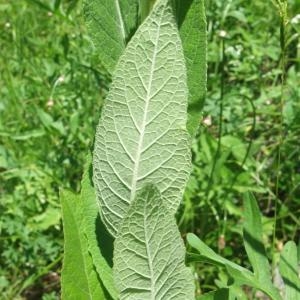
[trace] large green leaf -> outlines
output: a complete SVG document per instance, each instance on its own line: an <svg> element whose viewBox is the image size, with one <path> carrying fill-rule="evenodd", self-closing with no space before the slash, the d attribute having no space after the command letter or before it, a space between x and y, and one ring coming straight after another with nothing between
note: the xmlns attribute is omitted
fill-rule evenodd
<svg viewBox="0 0 300 300"><path fill-rule="evenodd" d="M61 193L61 200L63 220L64 236L64 256L62 272L62 299L68 300L79 299L77 300L98 299L106 299L97 273L94 268L92 259L88 252L87 241L82 230L82 207L80 199L81 197L66 191Z"/></svg>
<svg viewBox="0 0 300 300"><path fill-rule="evenodd" d="M101 221L100 217L98 204L96 198L95 192L91 180L91 173L92 169L91 160L91 155L89 155L86 163L85 170L81 184L82 186L81 192L83 215L83 224L82 228L87 240L88 250L92 258L94 266L105 288L113 299L117 299L118 295L114 285L112 271L111 267L112 263L113 240L106 230L104 225Z"/></svg>
<svg viewBox="0 0 300 300"><path fill-rule="evenodd" d="M151 14L140 27L129 43L117 66L110 91L106 100L96 134L93 163L94 167L93 179L96 189L97 198L100 202L102 219L111 233L115 235L121 222L137 192L146 183L155 183L161 192L166 205L174 214L182 198L184 188L190 172L191 164L190 142L186 127L187 93L185 61L176 22L171 5L168 0L159 0L155 6Z"/></svg>
<svg viewBox="0 0 300 300"><path fill-rule="evenodd" d="M112 73L120 56L123 52L128 41L136 29L138 21L138 0L85 0L85 4L84 8L85 18L89 31L91 37L95 46L96 50L100 57L103 64L110 73Z"/></svg>
<svg viewBox="0 0 300 300"><path fill-rule="evenodd" d="M194 282L191 270L184 265L185 251L184 245L177 227L173 213L166 207L158 189L151 185L142 189L137 195L124 219L115 242L114 263L114 270L115 280L117 287L120 292L120 299L167 299L190 300L194 299Z"/></svg>
<svg viewBox="0 0 300 300"><path fill-rule="evenodd" d="M188 104L188 126L189 133L193 136L196 132L199 126L206 93L207 69L207 61L206 57L207 45L207 33L204 0L176 0L177 14L178 24L186 61L189 93Z"/></svg>
<svg viewBox="0 0 300 300"><path fill-rule="evenodd" d="M292 241L290 241L285 244L282 252L280 258L279 269L285 285L285 292L284 299L287 300L293 299L298 300L300 299L300 281L298 273L297 249L296 244Z"/></svg>

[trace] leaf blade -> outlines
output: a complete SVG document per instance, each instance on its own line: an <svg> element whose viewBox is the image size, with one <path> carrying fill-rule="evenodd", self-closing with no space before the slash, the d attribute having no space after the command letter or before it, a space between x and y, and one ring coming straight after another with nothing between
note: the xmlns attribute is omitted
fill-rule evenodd
<svg viewBox="0 0 300 300"><path fill-rule="evenodd" d="M114 285L112 270L110 263L112 259L113 240L106 231L104 225L100 219L99 210L94 189L91 182L90 171L92 167L91 162L91 155L88 155L82 180L81 184L82 188L81 190L82 208L84 216L82 229L86 237L88 250L92 258L93 264L105 288L113 299L118 299L118 294Z"/></svg>
<svg viewBox="0 0 300 300"><path fill-rule="evenodd" d="M103 221L112 235L116 235L120 223L136 193L146 183L157 182L163 197L171 210L175 212L182 198L183 192L191 167L190 157L189 136L185 129L186 123L187 96L186 77L186 72L182 48L177 27L172 8L168 0L160 0L155 6L151 14L141 26L128 45L118 64L110 91L106 100L96 134L93 162L94 172L94 181L97 197L101 205L101 216Z"/></svg>
<svg viewBox="0 0 300 300"><path fill-rule="evenodd" d="M188 106L188 120L187 127L191 136L194 136L199 126L206 93L207 71L207 61L206 57L207 47L207 29L204 0L176 0L178 24L186 61L187 69L187 78L189 91Z"/></svg>
<svg viewBox="0 0 300 300"><path fill-rule="evenodd" d="M185 249L173 215L164 205L159 190L150 184L140 191L131 206L123 222L115 242L114 263L114 271L115 281L120 293L120 299L127 299L130 293L130 299L194 299L194 292L193 277L191 271L184 265Z"/></svg>
<svg viewBox="0 0 300 300"><path fill-rule="evenodd" d="M299 281L297 266L298 268L297 253L297 245L292 241L290 241L285 244L280 256L279 269L285 285L285 292L284 299L289 300L287 299L291 299L300 300L300 279Z"/></svg>
<svg viewBox="0 0 300 300"><path fill-rule="evenodd" d="M202 261L206 262L211 263L218 266L223 265L226 269L228 273L235 280L237 284L241 285L245 284L260 290L265 293L273 299L280 300L281 298L276 288L271 284L271 285L264 281L259 281L257 277L253 273L246 269L222 257L216 253L210 248L193 233L188 233L187 238L188 243L200 253L198 261Z"/></svg>
<svg viewBox="0 0 300 300"><path fill-rule="evenodd" d="M246 193L243 200L244 212L244 219L243 234L244 244L248 257L253 268L254 273L258 280L268 282L271 284L270 280L271 272L265 249L263 242L263 237L261 217L259 209L256 201L252 193Z"/></svg>
<svg viewBox="0 0 300 300"><path fill-rule="evenodd" d="M65 244L64 245L64 255L62 273L62 299L105 299L104 294L97 276L97 274L94 270L91 257L88 253L85 237L81 231L82 221L82 215L81 214L82 210L79 196L64 190L61 194L61 199L63 219L64 237Z"/></svg>
<svg viewBox="0 0 300 300"><path fill-rule="evenodd" d="M128 40L136 28L138 17L138 0L94 0L90 1L86 0L84 6L84 14L86 22L90 35L103 64L110 73L112 73L120 56L124 50Z"/></svg>

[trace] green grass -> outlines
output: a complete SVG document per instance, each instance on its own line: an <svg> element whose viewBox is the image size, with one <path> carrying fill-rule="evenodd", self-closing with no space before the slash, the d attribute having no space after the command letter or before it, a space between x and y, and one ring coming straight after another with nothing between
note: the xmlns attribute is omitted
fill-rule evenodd
<svg viewBox="0 0 300 300"><path fill-rule="evenodd" d="M59 189L64 188L78 191L84 161L87 151L92 146L95 127L110 80L93 50L82 17L82 2L76 0L54 1L22 0L9 2L0 0L0 171L0 293L4 299L17 299L22 296L26 299L58 299L60 263L62 252L62 230L60 216ZM199 133L193 143L193 156L194 168L181 210L185 212L178 220L182 233L194 232L209 245L227 258L245 266L249 266L241 241L242 194L247 191L254 191L264 216L263 225L266 245L270 258L274 255L272 240L275 204L278 200L275 252L279 251L282 243L290 239L297 241L299 235L300 191L300 147L299 143L300 129L300 74L299 43L300 23L289 23L286 28L286 55L285 65L286 79L281 102L281 80L280 17L271 1L207 1L208 33L208 94ZM200 291L207 291L213 288L215 279L224 280L226 276L218 269L199 266ZM287 11L291 19L300 12L297 0L291 0ZM279 142L281 155L280 166L277 158ZM277 169L279 175L276 189Z"/></svg>

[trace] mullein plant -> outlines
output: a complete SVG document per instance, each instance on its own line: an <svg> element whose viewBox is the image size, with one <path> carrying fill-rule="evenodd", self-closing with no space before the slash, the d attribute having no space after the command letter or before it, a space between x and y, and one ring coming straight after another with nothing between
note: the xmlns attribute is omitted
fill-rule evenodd
<svg viewBox="0 0 300 300"><path fill-rule="evenodd" d="M62 299L196 299L193 271L185 265L186 250L174 217L182 198L191 169L191 140L197 130L205 97L206 83L206 25L203 0L159 0L155 1L137 0L94 0L86 2L84 10L85 17L95 49L107 71L112 75L112 82L101 113L92 153L88 155L80 195L65 191L61 192L65 244L62 277ZM245 199L245 213L244 242L254 273L226 260L215 253L193 234L189 234L187 239L194 252L188 255L189 261L205 261L225 268L232 279L231 284L217 291L203 296L213 299L224 299L232 297L232 286L245 284L264 292L273 299L280 299L280 295L270 280L267 261L261 241L260 215L255 200L250 194ZM287 244L285 253L295 254L294 244ZM281 269L286 271L288 264L283 255ZM295 283L292 273L287 271L288 279ZM262 265L264 270L257 272Z"/></svg>

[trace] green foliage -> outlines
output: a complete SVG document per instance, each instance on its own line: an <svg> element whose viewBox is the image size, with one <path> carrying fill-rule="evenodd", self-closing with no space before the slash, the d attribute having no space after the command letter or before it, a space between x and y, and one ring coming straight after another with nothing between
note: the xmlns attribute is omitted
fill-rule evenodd
<svg viewBox="0 0 300 300"><path fill-rule="evenodd" d="M184 201L177 215L181 233L194 232L209 246L223 257L247 269L252 268L243 246L241 221L243 217L241 192L254 192L262 215L262 240L269 258L273 257L273 274L277 274L277 261L283 245L290 239L298 242L300 193L299 186L299 144L300 124L299 87L300 77L299 45L300 23L297 17L300 11L299 1L273 1L289 4L278 9L267 1L206 1L208 48L208 90L199 133L193 141L193 172L184 195ZM81 0L28 0L10 1L0 0L1 51L0 64L0 219L0 299L26 299L59 299L59 285L62 237L61 217L58 196L59 188L80 191L79 183L87 150L93 139L94 130L110 80L97 48L93 49L83 24ZM197 296L220 287L212 297L222 295L223 299L237 295L238 299L258 299L262 297L251 290L232 285L227 288L230 277L225 268L193 263L197 287ZM291 294L297 292L297 284L291 284L291 278L296 279L295 256L289 255L280 264L281 273ZM273 243L274 201L278 201L276 237ZM284 248L284 257L295 251L291 241ZM128 42L136 29L136 10L132 22L132 33L128 35ZM279 164L277 158L279 141L282 160ZM89 245L89 252L98 260L93 249L96 245ZM281 85L282 73L284 78L283 99ZM278 176L278 194L274 186ZM100 232L98 243L105 237ZM293 266L283 264L291 260ZM110 266L108 255L104 255ZM192 33L193 25L187 31ZM280 143L279 134L284 137Z"/></svg>
<svg viewBox="0 0 300 300"><path fill-rule="evenodd" d="M100 68L94 68L100 62L92 52L80 17L82 9L77 1L61 2L58 7L54 7L54 1L43 1L49 9L37 1L25 1L0 1L1 50L0 65L0 196L0 254L0 299L17 299L21 293L23 297L37 297L59 291L59 273L63 245L60 206L58 195L59 188L66 188L78 191L82 168L87 148L93 139L94 129L100 113L93 114L95 105L100 107L108 82L107 74ZM29 288L34 282L35 288Z"/></svg>
<svg viewBox="0 0 300 300"><path fill-rule="evenodd" d="M96 198L95 192L92 183L92 167L91 163L92 159L90 154L87 159L83 176L81 193L84 228L83 229L86 239L89 255L91 255L93 262L93 266L99 275L100 281L108 292L111 298L117 299L117 293L113 281L112 268L111 270L112 262L113 240L105 229L105 227L100 218L99 207Z"/></svg>
<svg viewBox="0 0 300 300"><path fill-rule="evenodd" d="M187 127L191 136L195 135L198 129L200 122L206 93L207 61L206 55L207 43L207 33L206 35L207 28L204 4L204 0L176 0L175 2L176 6L177 20L186 62L187 74L187 82L189 91L188 106L188 120Z"/></svg>
<svg viewBox="0 0 300 300"><path fill-rule="evenodd" d="M222 257L216 253L198 238L193 234L188 234L187 238L190 245L198 251L200 255L191 255L192 259L196 261L200 261L210 263L219 266L225 267L228 273L234 282L228 283L229 290L233 288L230 285L247 285L262 291L274 300L280 300L281 298L279 292L272 284L270 266L265 251L262 239L261 222L261 217L255 198L250 194L246 194L244 198L244 223L243 230L244 244L251 264L253 269L253 273L246 269ZM234 293L233 289L230 293Z"/></svg>
<svg viewBox="0 0 300 300"><path fill-rule="evenodd" d="M141 26L131 40L119 61L114 74L111 88L105 102L100 121L97 129L94 148L93 173L97 197L100 202L102 219L110 232L115 236L123 218L127 211L137 192L146 183L156 184L166 202L169 209L175 212L180 202L189 175L191 160L190 155L189 138L185 129L186 123L187 98L186 73L182 48L177 27L172 8L168 1L158 1L152 13Z"/></svg>
<svg viewBox="0 0 300 300"><path fill-rule="evenodd" d="M112 1L106 0L96 0L88 1L85 1L85 18L97 53L100 57L101 61L108 71L112 73L119 58L123 52L130 38L136 29L138 22L138 0L116 0Z"/></svg>
<svg viewBox="0 0 300 300"><path fill-rule="evenodd" d="M89 299L104 299L104 291L99 283L96 270L93 267L93 262L88 250L88 241L84 233L84 220L86 216L83 217L82 199L74 194L65 191L61 193L62 212L63 216L64 237L65 241L64 246L64 259L62 273L62 299Z"/></svg>
<svg viewBox="0 0 300 300"><path fill-rule="evenodd" d="M252 266L255 276L259 282L267 287L272 285L272 282L270 278L271 270L263 243L263 237L261 217L257 203L253 195L247 193L244 197L243 206L244 204L244 215L243 238L244 244L250 263Z"/></svg>
<svg viewBox="0 0 300 300"><path fill-rule="evenodd" d="M291 299L295 299L300 300L300 282L298 273L299 257L299 249L297 252L297 245L292 241L290 241L285 244L280 257L279 268L285 285L284 296L285 300Z"/></svg>
<svg viewBox="0 0 300 300"><path fill-rule="evenodd" d="M143 188L138 192L123 221L115 241L114 264L115 283L120 292L120 299L194 299L194 289L193 278L191 270L184 266L185 249L177 227L173 213L165 205L165 201L156 187L150 185Z"/></svg>

